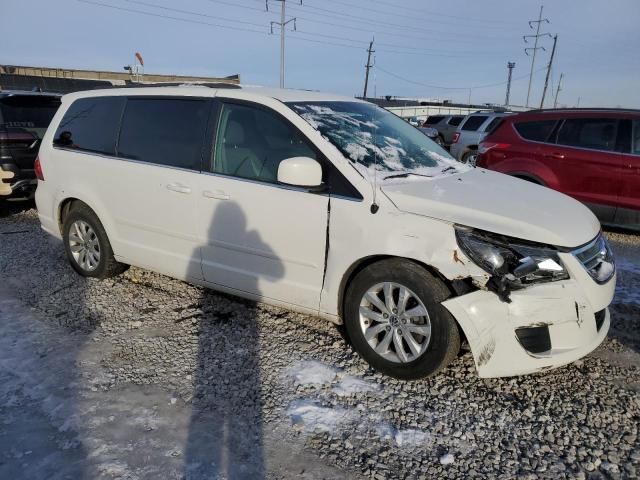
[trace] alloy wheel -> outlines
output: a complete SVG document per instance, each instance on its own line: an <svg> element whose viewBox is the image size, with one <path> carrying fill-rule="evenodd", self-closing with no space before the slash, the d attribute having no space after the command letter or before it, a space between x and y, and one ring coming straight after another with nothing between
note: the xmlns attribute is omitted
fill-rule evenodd
<svg viewBox="0 0 640 480"><path fill-rule="evenodd" d="M92 227L86 222L82 220L76 220L70 227L68 239L71 254L76 263L84 270L89 271L93 271L98 267L100 260L100 246L98 238Z"/></svg>
<svg viewBox="0 0 640 480"><path fill-rule="evenodd" d="M362 297L359 308L360 327L366 340L374 351L379 355L389 361L400 363L412 362L425 353L429 345L431 337L431 324L428 312L423 303L416 294L406 287L398 283L390 282L384 282L372 286Z"/></svg>

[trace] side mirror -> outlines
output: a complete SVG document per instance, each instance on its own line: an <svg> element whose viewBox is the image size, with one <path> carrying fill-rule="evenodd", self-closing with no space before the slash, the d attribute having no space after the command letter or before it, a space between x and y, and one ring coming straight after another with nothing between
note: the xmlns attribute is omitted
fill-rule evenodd
<svg viewBox="0 0 640 480"><path fill-rule="evenodd" d="M279 183L293 186L314 188L322 186L322 166L315 160L308 157L293 157L281 161L278 167L277 179Z"/></svg>

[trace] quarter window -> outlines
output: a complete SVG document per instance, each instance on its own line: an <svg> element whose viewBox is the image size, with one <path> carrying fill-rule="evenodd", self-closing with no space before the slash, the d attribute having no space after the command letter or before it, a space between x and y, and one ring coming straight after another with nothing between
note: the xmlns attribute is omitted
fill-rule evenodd
<svg viewBox="0 0 640 480"><path fill-rule="evenodd" d="M634 120L633 123L633 138L632 153L636 155L640 155L640 120Z"/></svg>
<svg viewBox="0 0 640 480"><path fill-rule="evenodd" d="M68 109L58 126L53 140L54 146L72 149L109 155L115 155L115 143L123 107L125 101L124 97L91 97L76 100Z"/></svg>
<svg viewBox="0 0 640 480"><path fill-rule="evenodd" d="M553 129L556 123L556 120L544 120L540 121L530 121L514 123L514 127L524 139L542 142L546 141L549 135Z"/></svg>
<svg viewBox="0 0 640 480"><path fill-rule="evenodd" d="M200 170L204 139L210 108L210 102L204 99L180 98L149 98L140 97L128 99L123 118L118 145L118 156L125 158L156 164L195 170Z"/></svg>
<svg viewBox="0 0 640 480"><path fill-rule="evenodd" d="M579 119L571 119L565 120L558 133L557 143L562 145L573 146L590 149L603 150L614 150L616 142L616 134L617 120L610 118L583 118Z"/></svg>
<svg viewBox="0 0 640 480"><path fill-rule="evenodd" d="M295 129L276 114L263 109L245 105L228 103L223 105L220 117L215 151L214 172L228 175L273 183L277 181L278 166L282 160L293 157L308 157L317 159L314 151Z"/></svg>

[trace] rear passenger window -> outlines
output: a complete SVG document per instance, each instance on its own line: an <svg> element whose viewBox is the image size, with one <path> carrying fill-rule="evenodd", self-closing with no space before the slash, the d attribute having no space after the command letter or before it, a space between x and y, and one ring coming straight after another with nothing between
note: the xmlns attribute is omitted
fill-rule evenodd
<svg viewBox="0 0 640 480"><path fill-rule="evenodd" d="M295 129L276 114L263 109L245 105L228 103L224 105L220 117L215 152L214 172L239 177L273 183L277 182L277 173L280 162L285 159L293 157L308 157L317 159L314 151Z"/></svg>
<svg viewBox="0 0 640 480"><path fill-rule="evenodd" d="M57 128L53 141L54 145L59 147L109 155L115 155L115 143L123 107L125 101L124 97L94 97L79 99L72 103Z"/></svg>
<svg viewBox="0 0 640 480"><path fill-rule="evenodd" d="M470 116L464 123L461 128L461 130L466 131L477 131L483 123L487 120L488 116Z"/></svg>
<svg viewBox="0 0 640 480"><path fill-rule="evenodd" d="M543 142L547 140L556 123L556 120L543 120L540 121L515 122L514 126L516 130L524 139Z"/></svg>
<svg viewBox="0 0 640 480"><path fill-rule="evenodd" d="M210 107L209 101L203 99L179 98L149 98L140 97L127 99L118 146L118 156L125 158L161 165L196 170L200 170L204 139Z"/></svg>
<svg viewBox="0 0 640 480"><path fill-rule="evenodd" d="M443 120L444 116L440 115L431 115L430 117L429 115L425 121L426 124L432 124L430 125L436 124Z"/></svg>
<svg viewBox="0 0 640 480"><path fill-rule="evenodd" d="M616 134L617 120L608 118L584 118L580 119L571 119L565 120L558 133L557 143L562 145L573 146L590 149L605 150L614 150L616 142Z"/></svg>

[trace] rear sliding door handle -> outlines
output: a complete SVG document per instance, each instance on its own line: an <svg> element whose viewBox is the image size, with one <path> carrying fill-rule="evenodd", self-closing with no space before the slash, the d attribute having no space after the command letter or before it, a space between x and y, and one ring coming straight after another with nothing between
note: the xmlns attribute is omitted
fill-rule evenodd
<svg viewBox="0 0 640 480"><path fill-rule="evenodd" d="M174 183L172 184L168 184L167 183L166 188L171 191L184 194L188 194L191 193L191 188L185 185L178 183Z"/></svg>
<svg viewBox="0 0 640 480"><path fill-rule="evenodd" d="M209 198L221 200L226 200L230 199L230 196L223 191L219 190L212 191L206 190L202 193L204 197Z"/></svg>

